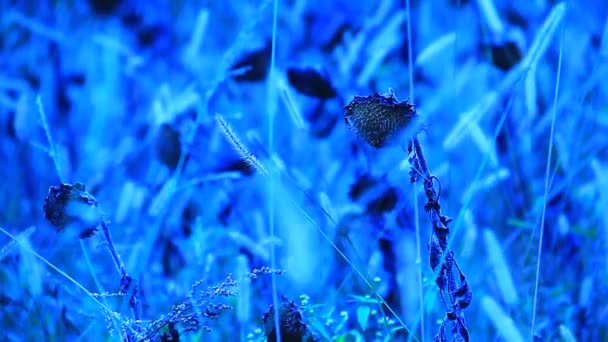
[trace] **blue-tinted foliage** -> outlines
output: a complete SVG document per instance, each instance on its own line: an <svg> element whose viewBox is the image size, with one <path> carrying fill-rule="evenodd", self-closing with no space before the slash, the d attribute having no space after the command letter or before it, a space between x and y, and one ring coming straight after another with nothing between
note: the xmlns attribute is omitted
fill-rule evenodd
<svg viewBox="0 0 608 342"><path fill-rule="evenodd" d="M608 4L603 1L496 0L326 1L182 1L22 1L0 0L0 337L0 341L426 341L530 341L608 341L608 212L608 62Z"/></svg>

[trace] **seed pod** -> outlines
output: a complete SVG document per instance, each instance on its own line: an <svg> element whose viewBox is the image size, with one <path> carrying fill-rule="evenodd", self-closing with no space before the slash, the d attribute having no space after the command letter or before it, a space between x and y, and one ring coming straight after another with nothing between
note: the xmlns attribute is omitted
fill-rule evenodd
<svg viewBox="0 0 608 342"><path fill-rule="evenodd" d="M287 69L287 75L289 83L293 87L299 92L305 95L322 99L329 99L335 97L337 93L328 77L324 76L318 71L311 68L298 68L292 67Z"/></svg>
<svg viewBox="0 0 608 342"><path fill-rule="evenodd" d="M272 46L271 42L269 40L262 48L245 54L232 66L231 70L236 70L246 68L245 71L233 77L237 81L263 81L266 77L268 73L270 65Z"/></svg>
<svg viewBox="0 0 608 342"><path fill-rule="evenodd" d="M398 192L397 188L391 186L383 192L376 198L370 201L367 205L366 211L368 214L379 215L388 212L392 211L395 207L398 200Z"/></svg>
<svg viewBox="0 0 608 342"><path fill-rule="evenodd" d="M359 199L369 190L379 183L377 179L376 179L368 173L365 173L358 177L355 182L351 185L349 190L348 195L351 200L355 201Z"/></svg>
<svg viewBox="0 0 608 342"><path fill-rule="evenodd" d="M161 24L150 24L152 25L143 26L138 30L137 35L137 41L138 45L145 48L150 47L154 47L158 48L158 43L165 43L166 45L170 45L170 34L169 29Z"/></svg>
<svg viewBox="0 0 608 342"><path fill-rule="evenodd" d="M496 44L490 44L486 46L482 46L482 49L486 51L490 54L490 59L492 63L498 68L503 71L508 71L514 66L521 61L523 55L521 49L515 41L505 41L507 42Z"/></svg>
<svg viewBox="0 0 608 342"><path fill-rule="evenodd" d="M169 124L163 124L160 128L156 140L156 152L158 160L163 164L172 170L176 168L179 162L181 155L181 139L179 131L178 131Z"/></svg>
<svg viewBox="0 0 608 342"><path fill-rule="evenodd" d="M96 15L103 16L109 16L113 14L120 6L122 1L118 0L89 0L89 5L91 9Z"/></svg>

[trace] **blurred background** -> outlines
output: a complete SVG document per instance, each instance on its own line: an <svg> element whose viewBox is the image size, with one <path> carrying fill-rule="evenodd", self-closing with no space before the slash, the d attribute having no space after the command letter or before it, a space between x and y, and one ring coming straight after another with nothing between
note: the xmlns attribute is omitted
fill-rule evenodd
<svg viewBox="0 0 608 342"><path fill-rule="evenodd" d="M437 177L443 214L452 217L450 246L473 291L473 301L465 313L471 341L531 341L533 315L535 341L599 341L608 339L608 138L608 87L602 84L608 75L608 3L601 1L500 0L360 1L155 1L87 0L26 1L0 0L0 341L106 341L137 340L274 341L272 306L292 311L293 319L305 325L308 341L432 341L446 316L426 247L432 231L421 183L410 184L407 143L418 132L430 172ZM50 186L79 183L98 201L126 270L140 285L141 315L135 323L102 232L82 240L74 224L58 232L44 217L42 207ZM407 130L380 148L371 147L345 124L344 108L354 97L388 93L391 88L398 99L415 105L422 130ZM189 307L197 321L167 323L173 306L185 303L194 283L202 290L200 306ZM238 284L223 296L210 295L206 288L222 283L229 274ZM208 313L210 303L232 308Z"/></svg>

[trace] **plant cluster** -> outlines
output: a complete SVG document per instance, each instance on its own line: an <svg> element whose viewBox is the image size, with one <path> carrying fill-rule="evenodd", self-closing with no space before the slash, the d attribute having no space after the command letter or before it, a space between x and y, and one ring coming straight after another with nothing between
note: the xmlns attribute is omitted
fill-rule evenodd
<svg viewBox="0 0 608 342"><path fill-rule="evenodd" d="M191 341L288 342L493 341L608 341L608 310L598 298L608 298L607 246L608 166L606 67L608 52L607 3L594 0L309 1L128 1L104 0L35 2L27 0L0 0L0 231L0 341ZM396 93L407 94L407 101L398 101Z"/></svg>

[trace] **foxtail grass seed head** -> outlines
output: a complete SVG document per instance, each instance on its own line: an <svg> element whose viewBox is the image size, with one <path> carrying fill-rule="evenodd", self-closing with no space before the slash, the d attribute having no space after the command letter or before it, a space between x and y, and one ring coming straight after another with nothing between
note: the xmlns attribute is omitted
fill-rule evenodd
<svg viewBox="0 0 608 342"><path fill-rule="evenodd" d="M395 96L391 88L386 95L377 93L370 96L355 96L353 100L345 107L345 121L354 132L372 146L378 148L385 146L391 139L395 137L411 124L414 118L418 117L413 105L405 101L399 102Z"/></svg>

